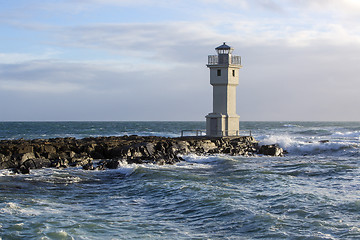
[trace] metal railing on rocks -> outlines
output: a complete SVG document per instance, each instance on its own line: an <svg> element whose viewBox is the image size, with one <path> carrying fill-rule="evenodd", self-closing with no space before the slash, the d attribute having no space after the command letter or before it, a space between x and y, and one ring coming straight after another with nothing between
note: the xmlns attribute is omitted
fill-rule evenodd
<svg viewBox="0 0 360 240"><path fill-rule="evenodd" d="M195 136L204 136L207 134L203 134L205 135L202 134L207 132L203 130L181 130L181 137L185 136L184 135L184 133L188 132L192 132L196 134Z"/></svg>
<svg viewBox="0 0 360 240"><path fill-rule="evenodd" d="M231 136L252 136L252 134L251 130L223 130L225 131L211 132L210 135L220 136L222 137ZM241 135L240 135L241 133L245 133ZM250 135L247 135L248 134Z"/></svg>
<svg viewBox="0 0 360 240"><path fill-rule="evenodd" d="M230 136L252 136L252 131L250 130L233 130L231 131L228 130L224 131L214 132L209 135L211 135L223 137ZM190 132L195 133L195 136L206 136L206 132L205 130L181 130L181 137L184 137L186 132ZM244 135L239 135L242 133L244 133ZM194 136L192 135L185 135L188 136ZM204 132L205 134L203 134ZM248 134L250 135L247 135Z"/></svg>

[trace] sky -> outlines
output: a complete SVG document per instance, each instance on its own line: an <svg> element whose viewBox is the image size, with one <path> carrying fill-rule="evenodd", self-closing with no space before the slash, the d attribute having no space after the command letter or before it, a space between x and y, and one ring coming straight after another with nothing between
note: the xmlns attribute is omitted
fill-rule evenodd
<svg viewBox="0 0 360 240"><path fill-rule="evenodd" d="M209 70L206 66L207 56L216 54L214 48L225 42L235 49L233 55L241 55L243 67L240 71L239 84L237 88L237 112L242 121L360 121L360 0L155 0L0 0L0 121L200 121L204 121L206 115L212 111L212 87L209 82Z"/></svg>

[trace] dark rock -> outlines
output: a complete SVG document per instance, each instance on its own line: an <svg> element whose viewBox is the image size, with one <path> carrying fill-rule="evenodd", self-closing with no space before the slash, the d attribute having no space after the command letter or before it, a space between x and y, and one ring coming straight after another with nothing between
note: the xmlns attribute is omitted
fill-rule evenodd
<svg viewBox="0 0 360 240"><path fill-rule="evenodd" d="M283 156L283 149L278 146L279 145L273 144L275 145L262 145L259 150L258 153L260 154L274 156Z"/></svg>
<svg viewBox="0 0 360 240"><path fill-rule="evenodd" d="M52 154L56 154L56 148L54 146L50 145L44 145L43 148L43 152L45 153Z"/></svg>
<svg viewBox="0 0 360 240"><path fill-rule="evenodd" d="M40 158L36 158L34 159L30 159L26 161L21 165L24 166L29 169L33 169L46 168L53 166L52 165L51 161L48 159Z"/></svg>
<svg viewBox="0 0 360 240"><path fill-rule="evenodd" d="M85 169L96 169L117 168L119 164L119 159L128 163L136 163L173 164L182 160L178 155L191 153L200 154L211 154L218 153L236 155L251 155L257 153L257 148L261 154L282 155L280 149L270 147L266 150L264 146L260 151L257 141L252 137L228 137L224 138L200 137L192 137L170 138L151 136L147 137L132 135L131 136L115 137L104 137L77 139L73 138L64 138L28 140L6 140L0 141L0 169L7 168L18 168L21 166L31 169L45 167L56 167L81 166ZM96 168L92 162L93 159L109 159L100 161Z"/></svg>
<svg viewBox="0 0 360 240"><path fill-rule="evenodd" d="M152 156L154 153L155 151L154 147L155 149L155 144L152 142L148 142L146 143L145 144L145 148L149 156Z"/></svg>
<svg viewBox="0 0 360 240"><path fill-rule="evenodd" d="M111 169L117 169L119 165L119 161L117 159L113 159L108 161L107 161L105 165L106 168Z"/></svg>
<svg viewBox="0 0 360 240"><path fill-rule="evenodd" d="M17 150L17 153L20 154L32 153L33 151L33 146L27 145L20 145Z"/></svg>
<svg viewBox="0 0 360 240"><path fill-rule="evenodd" d="M22 163L30 159L34 159L36 158L34 153L33 152L29 153L31 152L27 153L26 153L18 155L19 161L20 159L20 163Z"/></svg>
<svg viewBox="0 0 360 240"><path fill-rule="evenodd" d="M31 173L30 172L30 168L27 167L23 165L19 167L16 171L16 173L27 174Z"/></svg>
<svg viewBox="0 0 360 240"><path fill-rule="evenodd" d="M94 167L92 162L90 162L84 165L83 166L82 168L85 170L94 170Z"/></svg>
<svg viewBox="0 0 360 240"><path fill-rule="evenodd" d="M75 158L71 158L68 164L70 166L74 167L87 165L88 163L92 163L92 160L94 159L85 156L83 157Z"/></svg>

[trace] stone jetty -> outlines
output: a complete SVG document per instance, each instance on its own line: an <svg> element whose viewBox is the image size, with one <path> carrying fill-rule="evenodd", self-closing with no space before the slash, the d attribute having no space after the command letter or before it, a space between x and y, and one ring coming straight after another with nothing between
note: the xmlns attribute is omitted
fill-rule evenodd
<svg viewBox="0 0 360 240"><path fill-rule="evenodd" d="M188 137L171 138L151 136L144 136L130 135L132 136L84 138L83 139L67 138L42 139L28 140L4 140L0 141L0 169L11 169L15 172L20 173L29 173L31 169L54 167L54 168L79 167L88 170L114 169L118 167L119 162L133 163L140 164L145 163L160 164L173 164L183 160L180 156L191 153L200 155L217 154L242 155L246 156L258 154L262 154L276 156L283 156L283 150L275 145L271 145L259 146L258 142L251 136L235 137L207 137L203 136L197 137L188 136Z"/></svg>

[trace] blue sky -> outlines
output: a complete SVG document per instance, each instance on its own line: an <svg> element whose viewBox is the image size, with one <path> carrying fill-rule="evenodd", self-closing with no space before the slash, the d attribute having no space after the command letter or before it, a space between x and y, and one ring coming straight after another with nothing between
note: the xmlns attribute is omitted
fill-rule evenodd
<svg viewBox="0 0 360 240"><path fill-rule="evenodd" d="M141 0L137 1L123 0L15 0L0 2L0 121L65 120L204 120L204 116L212 110L212 89L209 83L209 71L206 67L207 55L215 54L214 48L225 41L235 49L234 54L242 56L243 67L240 71L240 83L238 87L237 110L241 120L325 120L360 121L359 67L360 57L360 0L194 0L190 1L182 0Z"/></svg>

